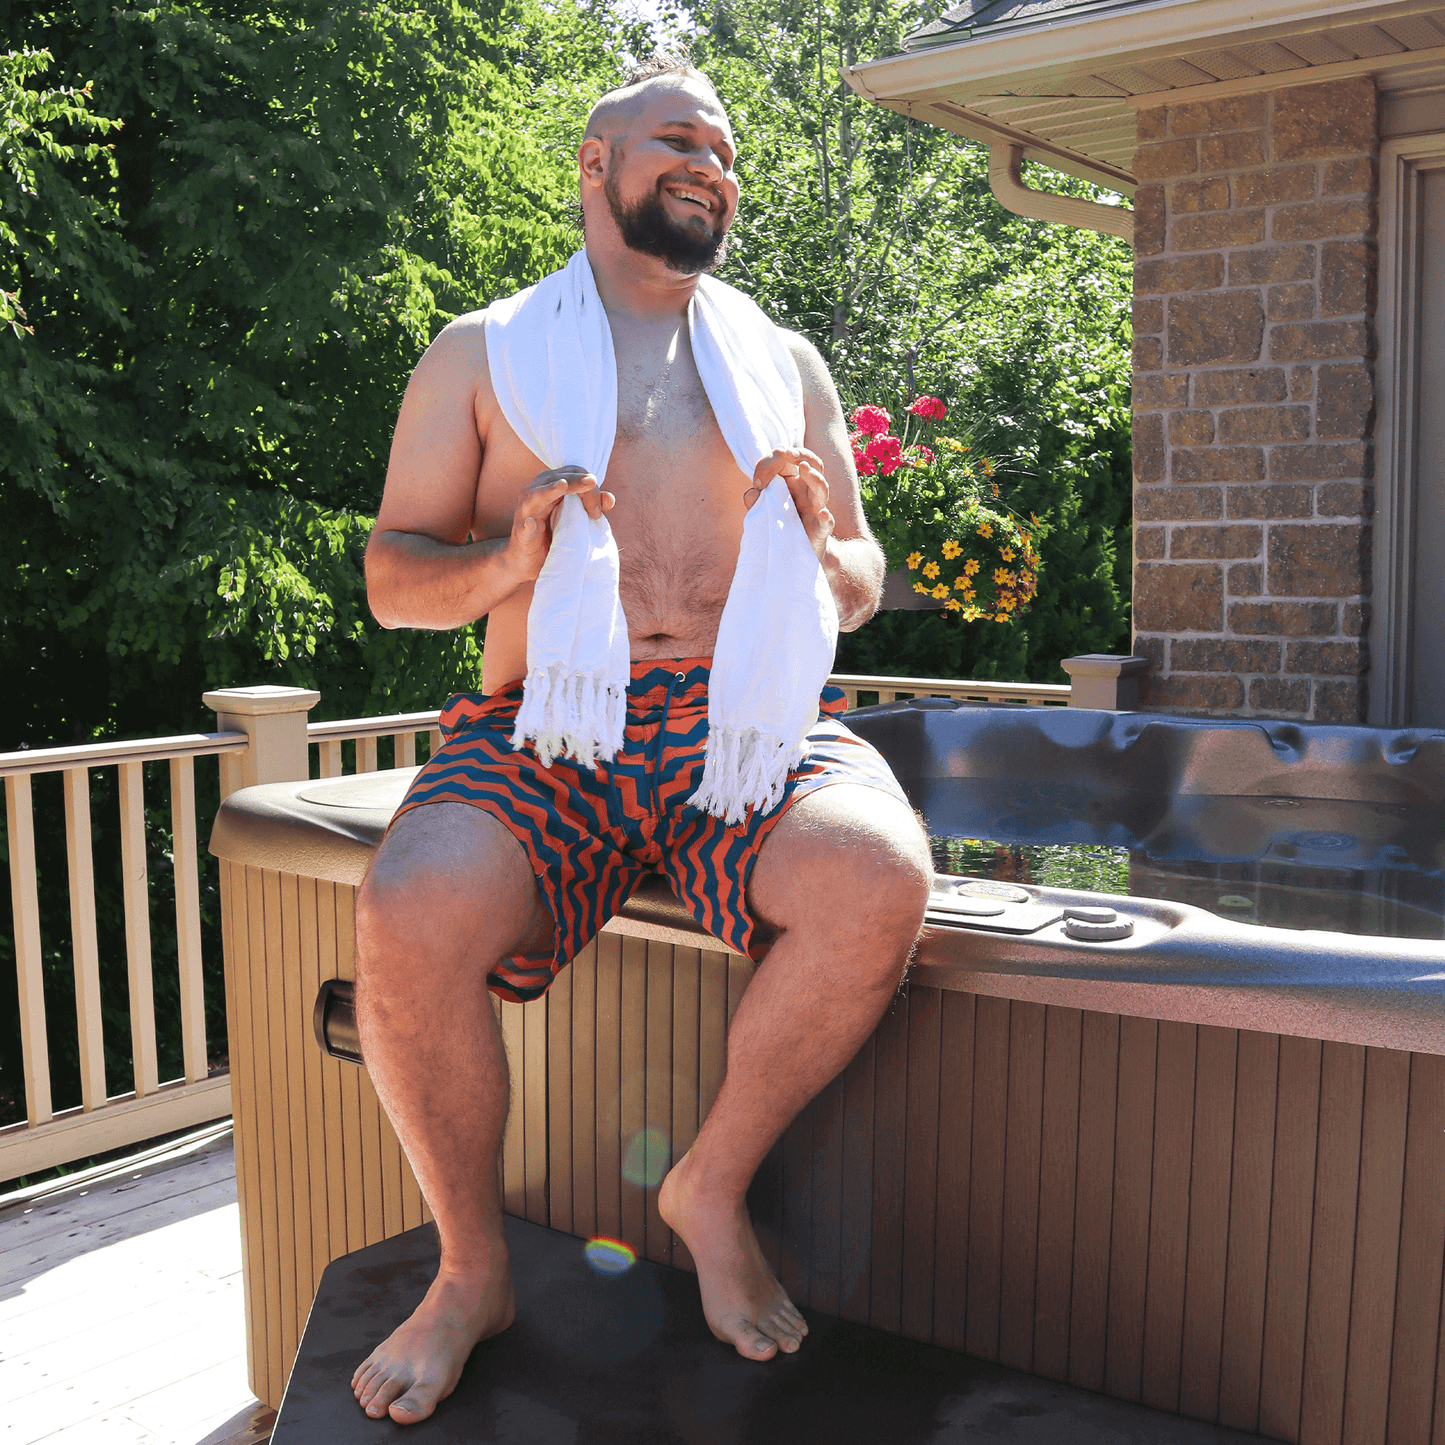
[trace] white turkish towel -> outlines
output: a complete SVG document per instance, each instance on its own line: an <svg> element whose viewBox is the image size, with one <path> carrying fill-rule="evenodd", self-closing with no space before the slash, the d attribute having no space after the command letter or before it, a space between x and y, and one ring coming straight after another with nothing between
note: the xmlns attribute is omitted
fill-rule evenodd
<svg viewBox="0 0 1445 1445"><path fill-rule="evenodd" d="M836 649L838 622L835 602L784 481L776 478L746 514L738 562L720 624L709 685L709 730L702 781L691 802L730 823L742 821L750 805L767 813L779 802L788 772L800 764ZM618 592L618 551L607 519L591 520L577 496L565 498L529 611L526 681L512 746L531 740L544 766L566 754L588 765L613 758L622 743L630 659L627 628ZM563 269L487 309L485 331L492 382L500 407L522 442L549 467L582 465L603 485L615 435L617 407L616 360L609 326L585 251L579 251ZM758 462L778 448L802 445L804 420L801 380L780 331L748 297L714 278L702 276L688 309L689 332L697 369L724 437L748 486Z"/></svg>

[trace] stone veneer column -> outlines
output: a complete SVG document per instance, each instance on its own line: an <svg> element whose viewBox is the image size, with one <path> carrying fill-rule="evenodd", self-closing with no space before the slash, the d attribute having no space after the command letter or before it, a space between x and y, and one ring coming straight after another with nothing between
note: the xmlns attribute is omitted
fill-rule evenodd
<svg viewBox="0 0 1445 1445"><path fill-rule="evenodd" d="M1367 78L1143 110L1138 117L1134 327L1134 651L1155 665L1140 691L1142 708L1281 716L1345 722L1363 721L1373 405L1371 365L1377 134L1376 91Z"/></svg>

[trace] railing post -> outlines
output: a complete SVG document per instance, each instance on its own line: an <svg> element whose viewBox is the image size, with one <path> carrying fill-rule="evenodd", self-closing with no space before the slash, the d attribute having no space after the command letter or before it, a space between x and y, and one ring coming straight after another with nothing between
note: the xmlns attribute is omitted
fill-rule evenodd
<svg viewBox="0 0 1445 1445"><path fill-rule="evenodd" d="M221 756L221 794L223 800L239 788L261 783L305 780L309 775L307 715L320 699L320 693L314 690L265 685L252 687L220 689L203 694L204 705L216 712L218 730L244 732L250 740L250 746L243 752Z"/></svg>
<svg viewBox="0 0 1445 1445"><path fill-rule="evenodd" d="M1130 711L1138 708L1138 676L1152 665L1145 657L1096 654L1088 654L1065 659L1060 663L1071 679L1070 707L1115 711Z"/></svg>

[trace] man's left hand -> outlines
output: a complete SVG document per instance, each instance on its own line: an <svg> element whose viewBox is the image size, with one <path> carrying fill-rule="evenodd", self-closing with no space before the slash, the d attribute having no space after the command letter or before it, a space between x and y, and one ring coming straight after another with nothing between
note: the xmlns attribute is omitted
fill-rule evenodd
<svg viewBox="0 0 1445 1445"><path fill-rule="evenodd" d="M772 479L781 477L787 486L811 544L821 564L827 564L828 541L834 531L834 517L827 505L829 488L821 459L807 448L777 449L757 464L753 478L753 484L744 494L745 510L752 508Z"/></svg>

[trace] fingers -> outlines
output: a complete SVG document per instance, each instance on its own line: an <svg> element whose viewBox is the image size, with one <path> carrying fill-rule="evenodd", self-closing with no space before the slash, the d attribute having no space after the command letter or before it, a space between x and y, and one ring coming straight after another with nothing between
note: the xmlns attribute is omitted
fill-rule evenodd
<svg viewBox="0 0 1445 1445"><path fill-rule="evenodd" d="M523 493L515 515L522 518L550 516L567 494L579 495L590 517L597 520L615 505L615 496L601 490L594 475L582 467L568 466L542 472Z"/></svg>
<svg viewBox="0 0 1445 1445"><path fill-rule="evenodd" d="M776 477L783 477L803 518L827 506L829 487L822 461L816 454L805 448L778 449L758 463L753 476L753 485L744 496L745 509L750 508L757 500L756 494L749 499L750 492L759 494Z"/></svg>

